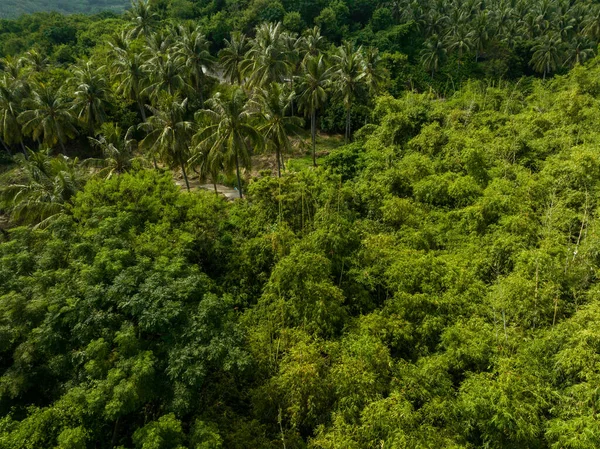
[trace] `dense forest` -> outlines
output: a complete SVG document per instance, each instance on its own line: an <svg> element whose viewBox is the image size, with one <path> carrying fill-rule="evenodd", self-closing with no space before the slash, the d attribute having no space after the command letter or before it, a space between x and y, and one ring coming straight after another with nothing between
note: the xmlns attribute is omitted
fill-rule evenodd
<svg viewBox="0 0 600 449"><path fill-rule="evenodd" d="M599 5L582 1L398 2L305 0L300 2L202 2L136 1L123 15L107 12L92 16L39 13L0 23L0 449L314 449L489 448L590 449L600 447L600 297L600 219L597 215L600 188L600 58L595 55L600 34ZM235 189L235 201L219 193L222 185Z"/></svg>
<svg viewBox="0 0 600 449"><path fill-rule="evenodd" d="M83 13L89 14L104 11L111 11L121 13L125 10L129 3L125 0L2 0L2 4L0 8L0 18L15 18L25 14L29 14L39 12L56 12L64 14Z"/></svg>

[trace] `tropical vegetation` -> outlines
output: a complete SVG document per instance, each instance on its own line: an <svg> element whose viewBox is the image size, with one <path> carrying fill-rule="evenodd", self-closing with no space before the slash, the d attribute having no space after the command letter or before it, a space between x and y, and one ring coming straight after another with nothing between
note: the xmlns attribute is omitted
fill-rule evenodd
<svg viewBox="0 0 600 449"><path fill-rule="evenodd" d="M125 15L69 16L38 14L0 22L0 399L0 449L209 449L488 448L593 449L600 444L597 383L600 378L599 222L600 168L600 57L596 57L595 3L573 2L340 2L165 2L136 0ZM223 197L221 183L236 189L235 200ZM328 138L341 143L334 149L323 144Z"/></svg>

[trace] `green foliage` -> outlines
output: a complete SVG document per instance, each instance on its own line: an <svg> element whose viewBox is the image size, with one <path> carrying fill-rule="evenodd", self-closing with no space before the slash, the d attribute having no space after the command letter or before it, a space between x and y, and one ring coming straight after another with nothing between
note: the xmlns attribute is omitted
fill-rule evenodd
<svg viewBox="0 0 600 449"><path fill-rule="evenodd" d="M493 73L506 78L537 70L542 79L586 60L598 34L594 4L516 3L510 5L426 2L402 4L361 1L212 3L159 1L134 3L125 17L34 15L0 23L0 48L6 58L1 61L0 104L3 157L12 164L2 173L0 229L0 449L83 448L198 449L237 448L591 448L599 446L597 412L600 351L598 292L600 164L599 59L593 59L568 74L544 80L475 80ZM234 200L175 184L173 169L214 181L235 176L240 198ZM282 157L303 146L299 112L310 119L313 165ZM263 148L273 153L279 176L252 167ZM346 129L346 145L334 149L343 137L317 136L317 128ZM83 154L85 164L64 154ZM294 35L316 22L323 26ZM172 25L171 18L195 23Z"/></svg>
<svg viewBox="0 0 600 449"><path fill-rule="evenodd" d="M6 0L1 13L0 17L5 18L12 18L17 17L23 14L29 14L37 12L54 11L64 14L83 13L87 14L96 13L100 11L111 11L119 13L123 11L129 4L123 0L78 0L65 3L52 0L28 0L22 1Z"/></svg>

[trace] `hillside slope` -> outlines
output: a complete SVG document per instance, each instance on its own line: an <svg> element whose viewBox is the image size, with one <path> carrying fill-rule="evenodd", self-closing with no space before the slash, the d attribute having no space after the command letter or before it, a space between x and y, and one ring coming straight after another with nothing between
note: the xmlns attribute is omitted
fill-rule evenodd
<svg viewBox="0 0 600 449"><path fill-rule="evenodd" d="M95 13L106 10L118 12L122 12L130 3L126 0L2 0L0 7L0 18L14 18L24 14L39 12L43 12L54 11L66 14L81 13Z"/></svg>

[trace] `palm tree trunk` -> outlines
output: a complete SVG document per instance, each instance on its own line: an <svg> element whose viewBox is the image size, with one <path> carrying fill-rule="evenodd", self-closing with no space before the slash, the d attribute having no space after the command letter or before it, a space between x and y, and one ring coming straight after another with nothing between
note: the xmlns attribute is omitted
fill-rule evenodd
<svg viewBox="0 0 600 449"><path fill-rule="evenodd" d="M61 137L59 135L59 142L62 150L65 155L66 155L66 149L63 141Z"/></svg>
<svg viewBox="0 0 600 449"><path fill-rule="evenodd" d="M145 123L146 119L146 114L145 112L143 103L141 99L138 99L138 105L142 119Z"/></svg>
<svg viewBox="0 0 600 449"><path fill-rule="evenodd" d="M350 137L350 131L351 115L351 111L349 107L347 111L346 123L345 142L347 145Z"/></svg>
<svg viewBox="0 0 600 449"><path fill-rule="evenodd" d="M204 106L204 98L203 91L201 85L201 84L199 81L199 76L198 79L195 80L196 90L199 94L200 103L200 107L203 108Z"/></svg>
<svg viewBox="0 0 600 449"><path fill-rule="evenodd" d="M239 160L238 155L238 151L236 150L235 154L236 172L237 176L237 180L239 196L241 198L243 198L241 183L240 173Z"/></svg>
<svg viewBox="0 0 600 449"><path fill-rule="evenodd" d="M313 166L315 167L317 166L316 159L316 110L314 110L311 115L311 128L312 146Z"/></svg>
<svg viewBox="0 0 600 449"><path fill-rule="evenodd" d="M213 184L214 190L216 195L218 196L219 192L218 191L216 182L214 176L213 179Z"/></svg>
<svg viewBox="0 0 600 449"><path fill-rule="evenodd" d="M11 152L9 148L5 142L3 141L5 140L0 139L0 143L1 142L3 147L8 154L11 155Z"/></svg>
<svg viewBox="0 0 600 449"><path fill-rule="evenodd" d="M186 187L188 192L190 192L190 187L189 182L185 168L185 166L183 162L181 162L181 168L183 176L185 181Z"/></svg>
<svg viewBox="0 0 600 449"><path fill-rule="evenodd" d="M294 116L294 96L292 95L290 103L291 109L291 115ZM294 76L292 75L291 77L290 86L292 94L294 94Z"/></svg>
<svg viewBox="0 0 600 449"><path fill-rule="evenodd" d="M113 432L111 440L111 448L116 446L117 441L118 432L119 424L119 418L117 418L114 425Z"/></svg>
<svg viewBox="0 0 600 449"><path fill-rule="evenodd" d="M276 150L277 167L278 177L281 177L281 159L279 147L277 145Z"/></svg>

